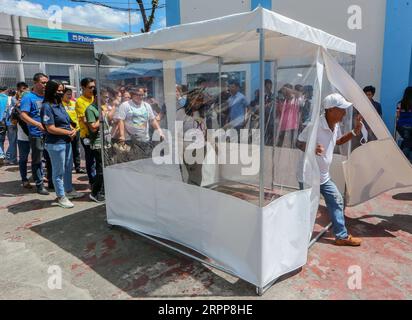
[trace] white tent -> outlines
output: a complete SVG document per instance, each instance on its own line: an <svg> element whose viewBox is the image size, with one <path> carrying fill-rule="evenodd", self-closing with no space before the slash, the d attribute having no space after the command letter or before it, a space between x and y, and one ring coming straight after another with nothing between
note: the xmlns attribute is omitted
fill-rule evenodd
<svg viewBox="0 0 412 320"><path fill-rule="evenodd" d="M122 59L130 63L137 59L154 59L163 61L164 95L170 134L166 139L179 144L181 138L176 131L177 104L175 88L179 72L185 74L194 69L220 74L226 70L244 69L247 80L245 86L249 87L257 62L259 67L259 92L265 92L265 73L268 65L276 86L281 69L291 65L287 72L314 89L310 99L293 91L287 99L278 96L266 104L280 106L286 101L297 101L288 105L295 106L302 101L310 101L310 119L314 129L310 135L305 154L294 148L293 142L300 129L295 127L291 130L287 128L295 119L284 120L289 111L269 113L269 117L259 116L260 143L229 143L229 150L221 140L205 158L216 160L240 152L244 146L248 152L255 151L251 159L259 164L257 173L245 175L246 164L222 164L218 161L204 162L200 168L202 181L198 185L188 184L185 175L194 168L179 164L156 164L158 159L133 159L122 163L105 159L104 173L108 223L127 228L155 240L164 239L183 245L210 259L201 261L235 275L255 285L260 293L279 277L304 265L319 203L319 174L315 156L315 130L319 124L322 97L332 88L339 91L352 102L371 127L378 139L359 147L347 158L346 154L335 156L333 179L341 180L342 190L346 181L347 204L353 205L366 201L390 189L412 185L412 168L397 147L379 116L362 91L342 66L353 63L357 45L268 10L258 8L251 12L167 28L145 34L129 36L111 40L96 40L95 47L97 61L106 58ZM259 202L240 199L245 189L234 191L236 185L256 187ZM301 190L297 187L296 173L299 160L302 164L305 189ZM222 128L223 100L220 90L216 103L218 112L218 128ZM271 117L275 120L269 129L276 133L265 146L266 133ZM260 98L258 115L265 114L266 100ZM232 183L230 193L222 192L228 182ZM221 90L224 85L220 75L217 86ZM290 133L292 143L286 147L285 141ZM175 157L181 159L181 144Z"/></svg>

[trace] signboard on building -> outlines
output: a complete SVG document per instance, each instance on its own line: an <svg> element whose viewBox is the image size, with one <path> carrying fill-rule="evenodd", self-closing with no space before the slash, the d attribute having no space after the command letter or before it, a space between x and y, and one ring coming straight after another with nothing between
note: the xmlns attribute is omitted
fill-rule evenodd
<svg viewBox="0 0 412 320"><path fill-rule="evenodd" d="M112 37L81 33L69 30L59 29L50 29L46 27L36 26L32 25L28 25L27 28L28 36L29 38L45 40L62 42L77 43L88 44L92 44L95 39L111 39Z"/></svg>

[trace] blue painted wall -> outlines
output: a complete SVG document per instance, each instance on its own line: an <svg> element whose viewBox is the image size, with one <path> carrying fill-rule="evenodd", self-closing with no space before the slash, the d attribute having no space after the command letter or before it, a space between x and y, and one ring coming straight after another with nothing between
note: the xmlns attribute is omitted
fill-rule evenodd
<svg viewBox="0 0 412 320"><path fill-rule="evenodd" d="M264 8L269 9L273 8L272 7L272 0L252 0L251 3L251 10L253 10L260 5L261 6Z"/></svg>
<svg viewBox="0 0 412 320"><path fill-rule="evenodd" d="M166 3L166 27L178 25L181 23L180 4L180 0L167 0Z"/></svg>
<svg viewBox="0 0 412 320"><path fill-rule="evenodd" d="M169 27L181 24L180 2L180 0L166 0L166 26ZM176 66L176 83L178 84L182 84L183 75L182 74L181 63L178 62Z"/></svg>
<svg viewBox="0 0 412 320"><path fill-rule="evenodd" d="M251 98L253 99L255 90L260 89L260 68L259 64L252 64L251 71L251 90L252 88L251 94L252 94ZM253 10L260 5L261 7L272 10L272 1L270 0L252 0L251 3L251 10ZM271 77L271 64L266 62L265 67L265 79L270 79Z"/></svg>
<svg viewBox="0 0 412 320"><path fill-rule="evenodd" d="M384 50L382 79L381 100L383 111L384 120L391 132L394 132L396 105L401 99L405 88L409 85L412 85L412 59L411 55L412 51L412 0L387 0L386 21L385 31Z"/></svg>

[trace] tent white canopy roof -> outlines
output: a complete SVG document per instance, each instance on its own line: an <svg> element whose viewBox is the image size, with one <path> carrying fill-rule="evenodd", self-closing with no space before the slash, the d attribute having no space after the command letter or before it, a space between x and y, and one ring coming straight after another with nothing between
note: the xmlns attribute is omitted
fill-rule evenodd
<svg viewBox="0 0 412 320"><path fill-rule="evenodd" d="M265 29L265 60L269 61L287 57L311 55L320 47L352 55L356 55L356 44L352 43L266 9L259 7L253 11L231 15L220 18L175 26L143 34L122 37L115 39L95 41L95 53L101 53L132 58L141 58L165 60L184 58L185 56L202 55L222 58L222 63L243 63L257 61L259 57L259 38L258 29Z"/></svg>

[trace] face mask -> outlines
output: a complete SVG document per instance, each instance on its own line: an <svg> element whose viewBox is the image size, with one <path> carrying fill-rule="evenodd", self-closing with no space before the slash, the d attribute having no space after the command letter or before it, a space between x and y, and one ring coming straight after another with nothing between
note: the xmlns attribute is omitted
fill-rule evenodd
<svg viewBox="0 0 412 320"><path fill-rule="evenodd" d="M63 93L56 93L55 96L58 102L59 100L59 102L62 101L62 99L64 95Z"/></svg>

